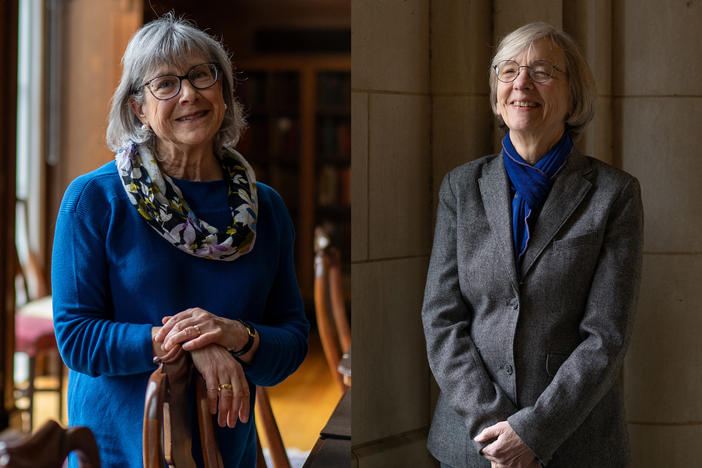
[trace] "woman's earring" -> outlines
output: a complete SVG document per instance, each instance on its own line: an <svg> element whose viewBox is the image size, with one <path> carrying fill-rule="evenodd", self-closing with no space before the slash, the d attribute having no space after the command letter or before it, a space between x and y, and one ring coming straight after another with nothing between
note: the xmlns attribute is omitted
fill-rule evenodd
<svg viewBox="0 0 702 468"><path fill-rule="evenodd" d="M148 132L150 129L149 125L145 123L143 123L141 127L141 130L144 132Z"/></svg>

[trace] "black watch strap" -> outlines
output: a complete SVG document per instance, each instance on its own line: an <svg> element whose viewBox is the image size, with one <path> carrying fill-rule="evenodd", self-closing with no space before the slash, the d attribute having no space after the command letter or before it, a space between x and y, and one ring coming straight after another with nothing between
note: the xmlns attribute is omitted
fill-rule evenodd
<svg viewBox="0 0 702 468"><path fill-rule="evenodd" d="M249 351L252 347L254 343L254 339L256 334L256 330L251 324L243 320L237 319L235 320L239 321L246 328L248 335L248 340L246 344L239 350L235 351L236 350L230 350L230 353L235 357L243 355Z"/></svg>

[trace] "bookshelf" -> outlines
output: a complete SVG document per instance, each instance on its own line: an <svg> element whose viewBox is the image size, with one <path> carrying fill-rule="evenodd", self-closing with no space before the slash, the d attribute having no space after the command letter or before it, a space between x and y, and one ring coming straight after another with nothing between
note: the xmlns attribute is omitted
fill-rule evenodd
<svg viewBox="0 0 702 468"><path fill-rule="evenodd" d="M283 56L266 56L242 61L237 64L239 82L236 92L246 111L249 127L238 147L255 168L258 180L271 186L281 194L292 216L296 231L296 265L301 291L306 304L311 307L313 303L313 264L314 258L313 239L315 226L320 226L328 232L334 244L341 251L346 277L350 276L350 79L350 57L333 55L287 55Z"/></svg>

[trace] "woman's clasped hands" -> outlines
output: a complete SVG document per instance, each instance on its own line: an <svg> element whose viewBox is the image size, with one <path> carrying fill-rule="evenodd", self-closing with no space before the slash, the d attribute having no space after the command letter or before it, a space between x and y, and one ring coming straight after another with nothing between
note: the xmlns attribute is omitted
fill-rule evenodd
<svg viewBox="0 0 702 468"><path fill-rule="evenodd" d="M229 350L242 348L249 339L246 329L240 322L217 316L201 308L192 308L162 319L163 326L156 329L153 338L154 342L160 344L161 350L168 354L179 346L190 353L194 365L204 379L207 391L208 408L211 414L218 413L218 424L222 427L227 426L233 429L238 419L244 423L248 422L250 411L250 394L249 385L245 377L242 364L230 354ZM258 334L256 340L250 351L240 357L243 362L250 362L258 343Z"/></svg>
<svg viewBox="0 0 702 468"><path fill-rule="evenodd" d="M491 462L491 468L537 468L541 466L534 454L524 443L521 439L505 420L484 429L473 439L477 442L482 443L492 440L492 442L484 447L481 452L484 457Z"/></svg>

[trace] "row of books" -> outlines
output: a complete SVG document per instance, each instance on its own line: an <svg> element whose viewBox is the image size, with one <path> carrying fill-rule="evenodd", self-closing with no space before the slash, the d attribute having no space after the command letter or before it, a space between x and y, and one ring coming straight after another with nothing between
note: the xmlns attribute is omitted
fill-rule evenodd
<svg viewBox="0 0 702 468"><path fill-rule="evenodd" d="M341 167L334 165L324 164L319 168L318 177L317 201L319 206L326 207L341 205L346 206L350 205L351 201L350 191L351 187L350 166Z"/></svg>
<svg viewBox="0 0 702 468"><path fill-rule="evenodd" d="M323 160L334 161L342 163L347 163L350 158L351 148L351 131L349 119L343 119L327 117L318 118L318 157Z"/></svg>
<svg viewBox="0 0 702 468"><path fill-rule="evenodd" d="M274 113L287 112L300 108L300 98L299 73L286 71L265 73L261 72L241 73L242 79L237 87L236 92L239 98L250 113ZM350 112L350 99L351 81L349 72L320 72L317 77L317 106L320 112L345 113Z"/></svg>
<svg viewBox="0 0 702 468"><path fill-rule="evenodd" d="M350 109L351 83L350 74L347 72L321 72L317 78L317 107L323 109L344 111L348 113Z"/></svg>
<svg viewBox="0 0 702 468"><path fill-rule="evenodd" d="M350 167L341 167L334 165L323 165L318 169L317 186L317 200L318 206L327 208L332 207L343 209L351 204ZM296 209L299 196L299 177L297 171L274 165L267 165L254 162L252 164L256 173L257 180L273 187L281 196L290 210Z"/></svg>
<svg viewBox="0 0 702 468"><path fill-rule="evenodd" d="M300 125L298 119L289 117L279 117L271 120L265 119L256 119L251 121L238 146L239 150L246 156L254 160L297 164L300 147ZM317 145L317 160L344 165L349 163L351 150L351 133L350 122L346 119L324 117L318 120Z"/></svg>
<svg viewBox="0 0 702 468"><path fill-rule="evenodd" d="M296 112L300 105L299 73L293 72L275 72L267 73L257 72L249 73L243 72L244 78L239 84L236 91L240 101L244 104L247 114L268 113L287 113Z"/></svg>
<svg viewBox="0 0 702 468"><path fill-rule="evenodd" d="M294 212L298 209L299 191L299 177L297 171L270 165L264 165L253 162L253 166L256 173L257 181L261 182L274 188L281 196L290 212Z"/></svg>
<svg viewBox="0 0 702 468"><path fill-rule="evenodd" d="M279 162L297 166L300 146L300 132L298 119L287 117L279 117L271 120L265 119L255 119L249 122L249 126L238 145L239 150L249 159L262 162Z"/></svg>

